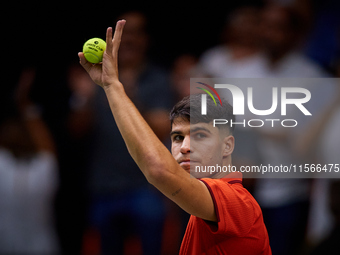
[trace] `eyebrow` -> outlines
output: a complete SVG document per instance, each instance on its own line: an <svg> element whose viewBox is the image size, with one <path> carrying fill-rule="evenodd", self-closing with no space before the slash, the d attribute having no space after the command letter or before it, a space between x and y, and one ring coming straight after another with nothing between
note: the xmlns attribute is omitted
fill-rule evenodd
<svg viewBox="0 0 340 255"><path fill-rule="evenodd" d="M195 127L197 128L190 129L190 132L205 131L211 134L211 131L209 129L202 127Z"/></svg>
<svg viewBox="0 0 340 255"><path fill-rule="evenodd" d="M171 136L175 134L182 134L182 132L180 131L171 131L170 133L170 137Z"/></svg>
<svg viewBox="0 0 340 255"><path fill-rule="evenodd" d="M211 134L211 131L209 129L202 127L195 127L197 128L190 129L190 131L191 133L199 131L203 131L207 132ZM170 136L171 136L175 134L179 134L180 135L184 133L180 131L175 131L177 130L170 132Z"/></svg>

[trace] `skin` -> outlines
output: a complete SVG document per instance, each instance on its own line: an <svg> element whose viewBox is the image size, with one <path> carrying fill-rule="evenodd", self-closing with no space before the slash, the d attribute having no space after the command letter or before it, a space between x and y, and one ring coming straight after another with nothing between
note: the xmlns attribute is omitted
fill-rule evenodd
<svg viewBox="0 0 340 255"><path fill-rule="evenodd" d="M212 174L204 172L195 171L195 167L208 166L214 166L217 164L220 166L231 164L231 153L234 147L234 137L230 135L227 131L220 131L217 127L213 127L212 123L203 123L191 124L186 120L180 119L173 122L171 134L171 152L176 161L178 162L181 167L193 176L197 178L221 178L227 173L220 172Z"/></svg>
<svg viewBox="0 0 340 255"><path fill-rule="evenodd" d="M206 186L199 180L195 178L191 178L189 172L182 169L188 170L188 163L178 162L182 159L190 159L190 156L200 158L207 154L206 157L199 162L193 164L203 164L210 163L215 160L215 156L206 153L214 146L207 141L206 143L196 147L199 141L193 141L194 149L190 150L190 131L192 127L189 122L177 122L173 125L172 130L178 133L183 139L176 140L172 147L173 156L155 134L126 94L123 85L119 80L117 59L118 51L125 22L125 20L121 20L117 22L114 35L112 40L113 29L109 27L106 34L106 40L107 46L104 54L102 63L94 65L86 61L83 53L77 53L80 59L80 63L88 73L95 83L101 86L104 90L108 99L112 113L122 136L131 155L149 182L188 213L206 220L213 221L217 220L212 198ZM231 163L231 155L234 145L234 140L232 136L223 138L223 142L215 143L214 151L223 150L217 153L218 162L226 164ZM220 134L217 129L211 131L212 132L211 139L217 139ZM196 127L203 125L208 125L200 122ZM204 150L205 145L210 145ZM172 139L176 134L172 133Z"/></svg>

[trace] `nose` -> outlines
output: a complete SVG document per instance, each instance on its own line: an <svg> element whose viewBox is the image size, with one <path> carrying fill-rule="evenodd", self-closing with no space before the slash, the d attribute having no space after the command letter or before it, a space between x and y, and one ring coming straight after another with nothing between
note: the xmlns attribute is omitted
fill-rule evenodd
<svg viewBox="0 0 340 255"><path fill-rule="evenodd" d="M188 136L185 136L181 145L180 153L181 152L183 154L190 153L190 135L186 135Z"/></svg>

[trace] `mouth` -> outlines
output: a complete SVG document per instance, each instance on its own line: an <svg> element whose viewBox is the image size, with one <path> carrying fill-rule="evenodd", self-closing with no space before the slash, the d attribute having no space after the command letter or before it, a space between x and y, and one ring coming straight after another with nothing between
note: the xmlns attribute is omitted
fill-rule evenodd
<svg viewBox="0 0 340 255"><path fill-rule="evenodd" d="M178 163L182 166L183 165L188 165L189 163L189 166L191 161L189 160L183 160Z"/></svg>
<svg viewBox="0 0 340 255"><path fill-rule="evenodd" d="M190 165L199 162L197 161L187 159L183 160L181 160L179 161L179 165L186 170L189 170L190 169Z"/></svg>

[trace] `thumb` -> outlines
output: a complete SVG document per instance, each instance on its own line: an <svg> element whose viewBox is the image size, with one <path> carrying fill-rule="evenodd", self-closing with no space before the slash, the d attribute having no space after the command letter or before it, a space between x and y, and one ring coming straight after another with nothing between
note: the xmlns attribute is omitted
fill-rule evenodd
<svg viewBox="0 0 340 255"><path fill-rule="evenodd" d="M78 55L80 62L80 63L87 72L89 73L93 65L89 62L86 59L83 52L79 52Z"/></svg>

